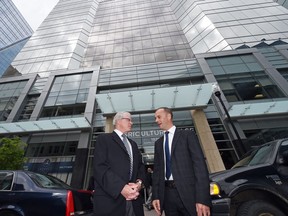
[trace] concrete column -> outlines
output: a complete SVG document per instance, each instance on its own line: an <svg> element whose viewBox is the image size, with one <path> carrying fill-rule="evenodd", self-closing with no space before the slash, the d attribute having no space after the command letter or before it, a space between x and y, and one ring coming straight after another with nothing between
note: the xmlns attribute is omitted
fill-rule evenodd
<svg viewBox="0 0 288 216"><path fill-rule="evenodd" d="M89 151L88 147L89 143L90 132L81 132L75 157L75 160L73 168L71 183L71 187L72 186L79 189L83 189L87 164L87 160Z"/></svg>
<svg viewBox="0 0 288 216"><path fill-rule="evenodd" d="M105 133L109 133L113 132L114 128L113 123L113 116L107 116L106 118Z"/></svg>
<svg viewBox="0 0 288 216"><path fill-rule="evenodd" d="M191 113L196 131L197 134L204 154L206 158L209 172L212 173L219 171L225 170L225 167L222 159L217 146L214 138L210 128L205 114L203 110L201 109L197 109L199 110L191 110Z"/></svg>

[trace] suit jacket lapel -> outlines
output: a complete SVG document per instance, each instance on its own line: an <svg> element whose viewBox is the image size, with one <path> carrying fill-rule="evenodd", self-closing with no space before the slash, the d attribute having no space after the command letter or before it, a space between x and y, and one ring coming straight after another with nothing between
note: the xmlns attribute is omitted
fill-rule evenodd
<svg viewBox="0 0 288 216"><path fill-rule="evenodd" d="M179 137L180 139L180 130L176 128L174 136L172 141L171 152L171 158L173 155L173 153L175 149L176 145L176 142L177 144Z"/></svg>
<svg viewBox="0 0 288 216"><path fill-rule="evenodd" d="M118 136L116 132L113 131L112 133L113 137L113 140L119 145L120 145L121 148L127 153L128 157L129 157L128 153L125 147L123 142L119 136Z"/></svg>
<svg viewBox="0 0 288 216"><path fill-rule="evenodd" d="M161 156L160 160L161 162L162 160L163 164L164 167L164 163L163 160L164 162L164 143L163 145L164 141L164 136L162 136L157 142L156 144L160 146L158 147L160 152L160 156Z"/></svg>
<svg viewBox="0 0 288 216"><path fill-rule="evenodd" d="M130 158L129 153L128 153L126 148L123 142L116 132L113 132L113 138L117 144L121 145L120 146L126 154L127 156L127 161L128 159L130 163ZM132 179L134 174L134 173L136 169L135 163L136 165L136 160L137 160L135 156L136 155L135 151L137 150L133 147L136 146L134 145L132 140L127 137L127 138L129 141L131 146L133 159L133 166ZM137 147L137 145L135 142L136 145Z"/></svg>

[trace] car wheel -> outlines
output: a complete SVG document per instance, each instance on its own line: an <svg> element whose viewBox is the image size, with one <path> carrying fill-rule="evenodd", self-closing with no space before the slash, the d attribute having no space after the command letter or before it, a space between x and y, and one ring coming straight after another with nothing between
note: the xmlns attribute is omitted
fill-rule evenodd
<svg viewBox="0 0 288 216"><path fill-rule="evenodd" d="M9 211L3 210L5 211L0 211L0 216L21 216L17 213L12 211L7 210Z"/></svg>
<svg viewBox="0 0 288 216"><path fill-rule="evenodd" d="M283 212L273 205L264 201L258 200L253 200L255 201L251 201L243 203L240 207L237 212L237 216L285 216L285 214Z"/></svg>

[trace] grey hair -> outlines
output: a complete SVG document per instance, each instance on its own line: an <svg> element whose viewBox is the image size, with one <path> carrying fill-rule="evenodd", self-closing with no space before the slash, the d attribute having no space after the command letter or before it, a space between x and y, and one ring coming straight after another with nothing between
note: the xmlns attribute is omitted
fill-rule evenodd
<svg viewBox="0 0 288 216"><path fill-rule="evenodd" d="M120 112L116 113L116 114L113 119L113 125L115 126L117 121L125 117L125 115L130 115L130 113L128 112Z"/></svg>

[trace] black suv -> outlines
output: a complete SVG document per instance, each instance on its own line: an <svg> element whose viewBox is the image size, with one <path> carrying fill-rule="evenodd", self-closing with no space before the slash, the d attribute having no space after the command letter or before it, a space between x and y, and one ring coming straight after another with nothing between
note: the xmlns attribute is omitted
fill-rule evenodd
<svg viewBox="0 0 288 216"><path fill-rule="evenodd" d="M244 157L229 170L210 174L210 184L213 207L212 210L212 216L259 216L263 215L272 216L288 216L288 138L285 139L277 140L267 143L256 148L247 153Z"/></svg>

